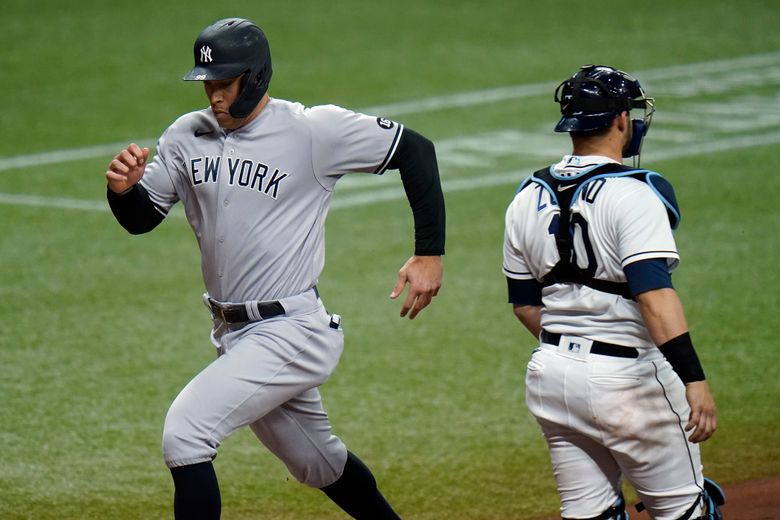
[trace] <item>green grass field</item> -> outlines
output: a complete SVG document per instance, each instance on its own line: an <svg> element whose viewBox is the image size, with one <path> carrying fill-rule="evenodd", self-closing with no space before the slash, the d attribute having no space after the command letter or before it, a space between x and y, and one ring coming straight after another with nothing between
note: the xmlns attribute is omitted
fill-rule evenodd
<svg viewBox="0 0 780 520"><path fill-rule="evenodd" d="M207 105L200 86L179 80L191 65L191 44L202 27L222 16L253 17L267 32L275 61L271 95L308 104L334 103L402 121L436 142L447 197L448 239L444 285L433 305L412 322L398 318L399 303L388 299L398 269L412 252L412 221L396 174L343 180L327 223L327 264L319 285L328 308L343 315L347 346L340 366L322 391L336 431L373 469L382 488L404 519L529 519L556 513L558 503L544 442L523 401L524 367L534 341L511 316L500 267L504 209L525 175L568 151L568 139L551 132L558 113L551 94L556 84L586 62L608 63L638 75L659 109L646 143L643 163L673 181L684 215L677 237L683 261L674 277L719 408L719 432L702 447L706 474L725 484L780 474L779 348L780 168L780 12L775 1L539 2L514 1L274 2L130 2L6 0L0 20L0 97L3 101L0 149L0 378L0 519L171 519L172 484L159 450L163 416L179 389L215 355L208 341L197 248L187 223L176 213L151 234L132 238L119 227L104 205L104 168L122 142L152 142L178 114ZM345 517L319 492L297 484L247 430L225 441L216 460L226 519L336 519Z"/></svg>

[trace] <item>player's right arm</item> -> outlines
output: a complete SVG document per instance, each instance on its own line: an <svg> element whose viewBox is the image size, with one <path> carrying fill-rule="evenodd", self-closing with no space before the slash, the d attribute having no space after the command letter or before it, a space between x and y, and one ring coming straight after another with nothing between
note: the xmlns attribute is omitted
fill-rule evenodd
<svg viewBox="0 0 780 520"><path fill-rule="evenodd" d="M148 147L141 148L137 144L132 143L116 155L109 165L105 174L107 182L107 199L113 214L122 227L132 234L141 234L149 231L157 226L163 220L164 216L155 206L146 190L139 182L144 174L150 153Z"/></svg>
<svg viewBox="0 0 780 520"><path fill-rule="evenodd" d="M117 194L123 194L139 182L144 173L147 161L150 153L149 148L141 148L137 144L133 143L118 153L110 163L105 175L107 180L109 190Z"/></svg>

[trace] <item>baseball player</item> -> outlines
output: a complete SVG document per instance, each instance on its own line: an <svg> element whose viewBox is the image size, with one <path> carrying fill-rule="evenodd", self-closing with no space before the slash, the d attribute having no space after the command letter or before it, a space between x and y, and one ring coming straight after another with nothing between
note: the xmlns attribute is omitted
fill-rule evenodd
<svg viewBox="0 0 780 520"><path fill-rule="evenodd" d="M164 459L175 483L174 510L176 519L218 519L221 512L220 492L212 462L221 443L237 429L248 425L261 442L284 463L298 481L321 490L350 516L362 519L398 519L378 488L372 473L333 433L317 388L334 372L343 348L343 334L338 315L327 313L315 287L324 264L324 223L335 184L344 173L399 171L414 216L415 253L400 270L390 298L397 298L409 287L399 315L413 318L429 304L441 286L445 231L445 211L434 148L430 141L400 123L331 106L307 107L267 95L272 72L269 46L262 29L247 19L232 18L217 21L202 30L194 45L195 65L183 79L203 82L210 107L180 116L160 137L153 160L148 149L132 144L117 154L107 169L108 201L118 222L132 234L147 233L161 222L174 204L181 201L200 248L206 293L203 298L213 320L212 340L220 355L189 382L172 403L165 420L162 445Z"/></svg>
<svg viewBox="0 0 780 520"><path fill-rule="evenodd" d="M658 520L721 519L718 506L726 500L717 484L702 476L699 445L716 431L716 408L691 339L680 299L673 288L670 274L680 261L672 233L681 218L671 185L655 172L622 165L623 158L638 157L655 107L636 79L612 67L587 65L559 85L554 94L563 114L554 131L569 132L574 150L555 164L537 171L521 185L506 212L502 270L507 277L509 300L518 319L540 342L526 368L526 401L548 443L564 519L628 519L621 493L623 476L631 483L651 517ZM632 109L644 110L644 118L631 119Z"/></svg>

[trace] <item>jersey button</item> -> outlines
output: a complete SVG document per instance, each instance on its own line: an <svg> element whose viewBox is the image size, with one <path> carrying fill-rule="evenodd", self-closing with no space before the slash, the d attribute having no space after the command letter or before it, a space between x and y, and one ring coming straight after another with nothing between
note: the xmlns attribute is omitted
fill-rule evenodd
<svg viewBox="0 0 780 520"><path fill-rule="evenodd" d="M229 200L227 199L226 198L223 202L223 206L226 207L229 205Z"/></svg>

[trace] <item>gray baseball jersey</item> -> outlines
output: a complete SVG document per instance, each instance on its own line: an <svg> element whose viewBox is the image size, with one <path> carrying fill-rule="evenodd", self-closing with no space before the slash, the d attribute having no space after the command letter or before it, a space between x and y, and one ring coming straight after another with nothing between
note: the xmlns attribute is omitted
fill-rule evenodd
<svg viewBox="0 0 780 520"><path fill-rule="evenodd" d="M165 214L180 199L198 241L202 257L202 272L207 291L214 299L222 301L276 300L303 292L315 285L324 264L324 225L334 185L343 174L351 172L383 173L403 132L403 126L389 120L360 114L332 105L307 108L300 104L272 98L256 119L236 130L227 132L219 127L208 109L184 115L171 125L158 141L157 154L148 166L141 181L158 210Z"/></svg>
<svg viewBox="0 0 780 520"><path fill-rule="evenodd" d="M254 120L234 131L221 130L209 109L183 115L165 131L141 181L156 208L165 215L177 201L181 201L198 242L202 258L202 272L209 297L224 303L278 302L284 314L244 324L230 325L215 315L212 339L221 356L195 376L179 394L167 413L163 435L163 454L169 468L213 460L220 443L238 428L248 425L263 444L283 461L298 480L314 487L328 486L339 477L347 459L347 448L333 433L317 389L334 371L343 349L343 335L338 319L329 315L313 289L324 264L324 223L335 183L345 172L384 172L402 135L403 125L333 106L308 107L273 98Z"/></svg>

